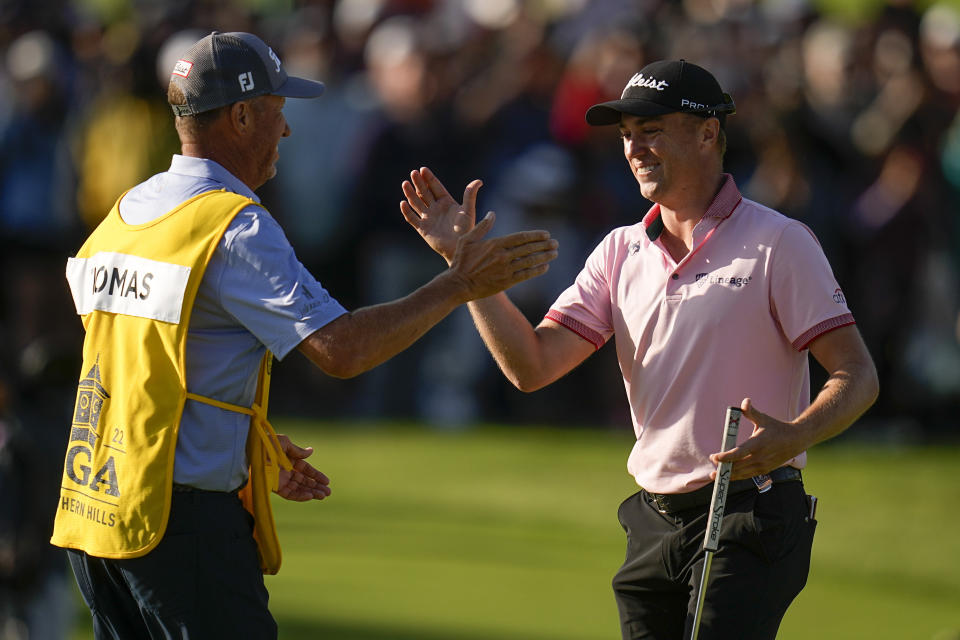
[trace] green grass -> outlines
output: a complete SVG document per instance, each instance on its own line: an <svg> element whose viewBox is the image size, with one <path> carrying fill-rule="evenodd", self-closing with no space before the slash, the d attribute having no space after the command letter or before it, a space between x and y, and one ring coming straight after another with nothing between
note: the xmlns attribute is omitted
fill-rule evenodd
<svg viewBox="0 0 960 640"><path fill-rule="evenodd" d="M331 476L335 495L320 503L298 504L274 500L285 560L279 575L266 578L282 639L379 640L585 640L620 638L609 581L623 557L624 539L616 519L616 506L635 489L624 468L633 434L625 432L490 427L455 433L439 433L409 426L355 425L348 427L279 421L278 427L299 443L315 446L314 464ZM959 639L960 629L960 481L957 476L959 448L879 448L840 443L815 448L805 475L808 490L821 498L810 581L783 621L780 639ZM90 638L88 617L79 611L76 638Z"/></svg>
<svg viewBox="0 0 960 640"><path fill-rule="evenodd" d="M877 19L882 13L886 5L892 4L885 0L813 0L812 4L821 15L842 22L858 25ZM944 4L960 10L960 0L913 0L906 5L912 8L920 15L933 4Z"/></svg>

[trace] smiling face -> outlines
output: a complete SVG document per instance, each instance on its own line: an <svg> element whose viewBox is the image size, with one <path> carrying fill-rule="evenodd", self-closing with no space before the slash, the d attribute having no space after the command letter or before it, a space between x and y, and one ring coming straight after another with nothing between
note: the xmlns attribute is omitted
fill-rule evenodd
<svg viewBox="0 0 960 640"><path fill-rule="evenodd" d="M715 140L718 121L681 113L672 113L660 116L642 117L623 113L618 129L623 142L624 154L644 197L649 200L672 208L679 208L693 195L698 193L704 180L705 161L711 136ZM715 122L713 126L709 125L711 120Z"/></svg>

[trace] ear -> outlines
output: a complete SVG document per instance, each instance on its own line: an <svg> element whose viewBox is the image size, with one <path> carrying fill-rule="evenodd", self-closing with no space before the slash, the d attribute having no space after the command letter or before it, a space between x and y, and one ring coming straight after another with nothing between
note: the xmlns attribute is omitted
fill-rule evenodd
<svg viewBox="0 0 960 640"><path fill-rule="evenodd" d="M703 120L700 130L700 140L701 146L705 149L719 144L719 137L720 123L718 119L714 117L710 117Z"/></svg>
<svg viewBox="0 0 960 640"><path fill-rule="evenodd" d="M253 118L252 107L249 101L239 101L232 104L229 111L229 121L232 129L237 133L242 135L248 131L253 125Z"/></svg>

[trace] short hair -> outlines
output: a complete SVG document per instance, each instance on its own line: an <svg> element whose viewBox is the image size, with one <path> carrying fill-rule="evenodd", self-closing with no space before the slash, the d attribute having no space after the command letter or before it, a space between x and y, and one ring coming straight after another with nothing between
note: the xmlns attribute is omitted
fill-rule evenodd
<svg viewBox="0 0 960 640"><path fill-rule="evenodd" d="M196 114L184 116L176 116L176 125L178 132L193 134L195 135L201 132L219 118L221 114L230 109L231 105L226 105ZM167 100L170 105L186 105L186 97L181 88L171 81L168 86L167 95Z"/></svg>
<svg viewBox="0 0 960 640"><path fill-rule="evenodd" d="M720 124L717 138L720 152L721 166L727 149L727 137L725 129L725 123L723 119L718 118ZM717 116L709 114L697 113L689 113L688 115L704 120Z"/></svg>

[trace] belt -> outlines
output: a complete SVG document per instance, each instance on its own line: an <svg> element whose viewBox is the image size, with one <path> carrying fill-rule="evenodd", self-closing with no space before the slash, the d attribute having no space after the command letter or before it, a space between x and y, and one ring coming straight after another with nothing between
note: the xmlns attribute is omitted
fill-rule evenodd
<svg viewBox="0 0 960 640"><path fill-rule="evenodd" d="M659 494L647 492L649 496L653 499L661 513L675 513L708 505L712 498L714 482L692 492L677 494ZM773 470L768 474L774 484L795 481L802 481L802 475L800 470L790 466L785 466ZM757 490L757 483L751 478L730 482L728 490L728 496L752 489Z"/></svg>
<svg viewBox="0 0 960 640"><path fill-rule="evenodd" d="M234 495L238 494L245 484L233 490L225 492L224 491L206 490L187 485L176 483L172 483L172 489L174 493L203 493L226 494Z"/></svg>

